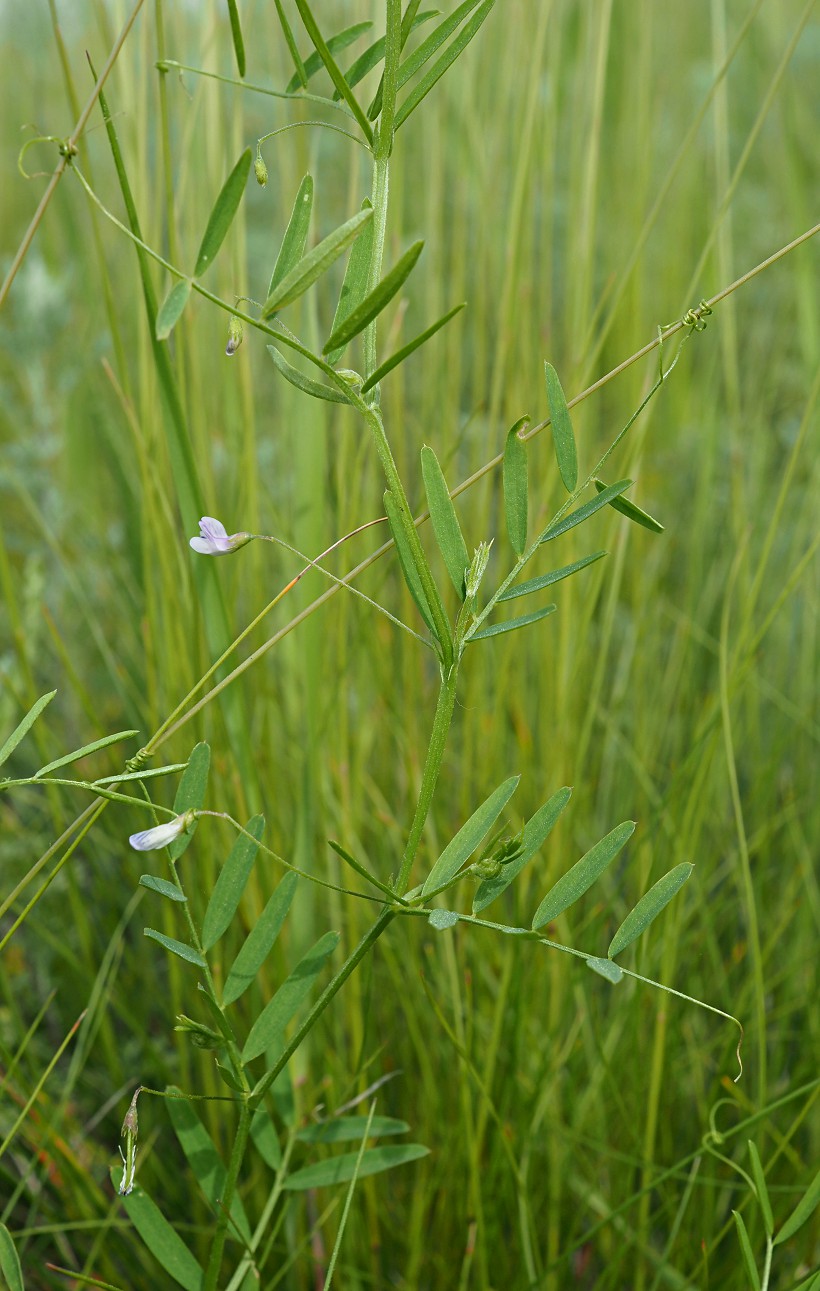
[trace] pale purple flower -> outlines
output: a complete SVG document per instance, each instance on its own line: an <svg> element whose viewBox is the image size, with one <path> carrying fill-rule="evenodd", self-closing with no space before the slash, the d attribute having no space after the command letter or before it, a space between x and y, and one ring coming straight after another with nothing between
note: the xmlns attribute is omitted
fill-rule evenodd
<svg viewBox="0 0 820 1291"><path fill-rule="evenodd" d="M211 517L202 517L199 522L200 535L190 539L190 545L197 553L217 556L231 553L251 540L253 536L246 532L239 532L228 536L224 526L218 519Z"/></svg>
<svg viewBox="0 0 820 1291"><path fill-rule="evenodd" d="M196 811L190 810L177 816L172 820L130 836L129 843L136 850L142 851L157 850L165 847L191 828L196 818Z"/></svg>

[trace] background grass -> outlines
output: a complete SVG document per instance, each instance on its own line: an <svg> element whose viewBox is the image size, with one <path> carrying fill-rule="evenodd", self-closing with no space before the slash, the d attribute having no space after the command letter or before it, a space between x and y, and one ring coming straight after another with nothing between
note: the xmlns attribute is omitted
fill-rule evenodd
<svg viewBox="0 0 820 1291"><path fill-rule="evenodd" d="M740 1015L746 1028L744 1080L734 1086L733 1028L679 1000L625 983L614 989L562 956L473 929L438 935L419 920L394 927L293 1062L295 1116L336 1107L388 1072L378 1111L405 1117L431 1157L359 1187L337 1270L341 1287L527 1287L525 1247L541 1288L745 1287L730 1210L741 1206L759 1251L762 1222L739 1176L700 1148L712 1108L724 1132L757 1110L761 1119L719 1149L741 1163L755 1138L781 1220L809 1181L816 1126L817 736L816 410L819 339L816 244L809 243L723 303L618 453L611 478L635 475L633 497L667 525L657 538L608 513L562 541L554 565L605 546L610 556L557 589L558 615L528 633L476 647L465 668L449 751L422 853L426 863L501 778L521 772L515 812L527 815L564 783L575 794L541 857L493 917L525 921L557 874L622 818L640 826L612 875L556 925L556 937L599 954L636 897L676 862L695 861L693 880L627 959L639 971ZM383 385L384 416L413 504L422 507L418 447L431 442L453 484L494 457L517 416L545 416L544 357L572 396L682 314L811 225L816 192L817 14L801 3L500 3L469 52L400 134L392 168L388 264L419 235L428 243L405 298L380 330L383 355L461 299L469 309ZM0 731L47 688L60 692L13 766L19 773L117 728L154 729L211 661L175 488L133 251L66 175L0 317ZM174 1013L191 1010L191 976L140 935L161 914L135 883L144 864L123 845L134 819L115 807L79 846L4 952L0 1041L6 1070L4 1135L81 1009L87 1016L0 1164L0 1201L32 1286L55 1286L46 1258L131 1287L155 1285L156 1268L112 1198L106 1171L133 1084L218 1091L209 1063L172 1032ZM243 676L229 707L215 701L165 746L167 761L184 760L198 737L214 747L210 807L267 813L269 845L322 877L347 882L325 840L335 836L386 878L397 868L431 720L436 678L426 653L356 599L338 595ZM381 510L382 481L369 443L346 411L309 402L281 383L257 337L226 361L224 315L195 298L173 340L173 358L207 510L233 528L279 534L312 554ZM194 76L156 73L159 55L234 76L226 12L158 6L142 13L107 86L147 241L190 268L215 194L243 146L284 123L328 114ZM101 66L125 14L120 5L86 4L62 13L65 67L45 12L15 7L3 19L3 255L14 254L44 181L25 184L14 170L24 122L65 135L91 87L83 50ZM316 175L315 237L354 212L369 187L364 152L330 132L301 128L267 143L268 188L253 187L207 285L262 299L300 177ZM143 1105L140 1176L195 1249L207 1224L160 1103ZM4 894L84 804L59 790L1 799ZM332 1247L339 1208L313 1226L333 1194L291 1201L263 1285L308 1288ZM303 886L262 991L328 926L350 947L370 916L358 904ZM265 543L215 567L230 622L238 631L299 567ZM591 464L642 399L656 360L629 369L574 414L582 463ZM271 5L243 8L250 82L281 88L290 74ZM457 503L469 545L498 534L491 573L505 573L499 473L489 473ZM529 447L534 523L546 521L562 498L548 435ZM123 213L103 131L88 133L78 161L108 207ZM201 829L184 865L208 892L231 841L214 824ZM772 1287L788 1288L819 1259L810 1226L777 1253ZM369 570L360 587L418 626L391 559ZM251 638L257 645L324 588L312 574ZM327 289L296 318L303 336L325 334L336 300ZM262 907L277 876L260 864L247 917ZM336 4L330 30L372 13L365 3ZM371 534L352 541L336 567L344 570L376 545ZM52 168L53 146L29 151L27 169ZM99 775L122 765L116 753L81 769ZM231 1127L217 1111L207 1123L224 1145ZM249 1208L264 1176L258 1161L248 1181Z"/></svg>

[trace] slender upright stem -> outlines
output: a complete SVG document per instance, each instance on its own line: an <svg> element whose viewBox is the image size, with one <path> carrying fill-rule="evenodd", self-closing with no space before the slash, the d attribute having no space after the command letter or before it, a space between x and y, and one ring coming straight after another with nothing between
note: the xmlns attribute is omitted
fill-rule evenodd
<svg viewBox="0 0 820 1291"><path fill-rule="evenodd" d="M423 775L421 787L414 817L408 838L396 887L397 894L401 896L407 891L412 866L436 786L452 718L455 703L458 665L454 663L444 677L438 699Z"/></svg>
<svg viewBox="0 0 820 1291"><path fill-rule="evenodd" d="M252 1117L252 1113L247 1102L243 1101L240 1107L239 1120L221 1196L219 1200L220 1208L203 1284L203 1291L217 1291L219 1274L233 1199L239 1174L247 1147Z"/></svg>

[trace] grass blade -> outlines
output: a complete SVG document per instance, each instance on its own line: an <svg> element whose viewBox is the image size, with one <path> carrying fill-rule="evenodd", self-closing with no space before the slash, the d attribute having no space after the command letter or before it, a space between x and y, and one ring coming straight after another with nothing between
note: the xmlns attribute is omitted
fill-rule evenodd
<svg viewBox="0 0 820 1291"><path fill-rule="evenodd" d="M210 749L207 743L201 741L193 750L174 799L174 810L179 816L191 809L200 809L203 805L207 788L210 759ZM176 861L189 846L199 822L195 821L189 830L182 834L169 845L168 849L171 860Z"/></svg>
<svg viewBox="0 0 820 1291"><path fill-rule="evenodd" d="M207 966L204 957L193 947L188 944L167 936L151 928L144 928L143 932L145 936L159 943L168 951L184 960L202 968Z"/></svg>
<svg viewBox="0 0 820 1291"><path fill-rule="evenodd" d="M750 1285L754 1291L761 1291L761 1286L759 1274L754 1258L753 1252L744 1221L739 1211L733 1210L732 1212L735 1222L741 1249L743 1262Z"/></svg>
<svg viewBox="0 0 820 1291"><path fill-rule="evenodd" d="M531 925L534 930L553 920L577 900L591 887L621 850L635 830L635 822L627 821L620 824L590 849L548 892L539 905Z"/></svg>
<svg viewBox="0 0 820 1291"><path fill-rule="evenodd" d="M553 440L558 467L564 485L569 493L573 493L577 485L578 470L576 444L570 415L563 389L555 369L551 363L545 362L545 374Z"/></svg>
<svg viewBox="0 0 820 1291"><path fill-rule="evenodd" d="M263 320L294 301L312 285L362 232L373 215L372 208L360 212L332 232L297 263L280 281L263 306L261 316Z"/></svg>
<svg viewBox="0 0 820 1291"><path fill-rule="evenodd" d="M423 241L416 241L370 293L346 317L332 332L322 350L325 355L333 351L340 351L380 313L399 290L412 271L424 246Z"/></svg>
<svg viewBox="0 0 820 1291"><path fill-rule="evenodd" d="M380 382L383 377L406 359L411 353L422 345L429 339L441 328L465 307L465 303L461 303L453 308L382 363L364 384L362 388L362 394L366 393L374 386Z"/></svg>
<svg viewBox="0 0 820 1291"><path fill-rule="evenodd" d="M40 768L35 774L34 779L39 778L54 770L70 764L82 758L109 746L122 740L130 738L139 734L137 730L127 730L103 737L57 759Z"/></svg>
<svg viewBox="0 0 820 1291"><path fill-rule="evenodd" d="M247 834L240 834L218 876L209 900L203 921L201 937L203 949L207 951L214 945L228 928L236 912L253 865L265 825L265 817L257 814L246 825Z"/></svg>
<svg viewBox="0 0 820 1291"><path fill-rule="evenodd" d="M365 114L335 61L331 52L323 38L306 0L294 0L308 34L316 49L342 99L347 103L361 127L368 144L373 145L373 130Z"/></svg>
<svg viewBox="0 0 820 1291"><path fill-rule="evenodd" d="M282 7L281 0L274 0L278 16L288 48L296 70L296 87L306 88L308 79L303 62L294 38L292 30Z"/></svg>
<svg viewBox="0 0 820 1291"><path fill-rule="evenodd" d="M395 124L396 131L402 125L473 39L494 6L495 0L484 0L471 19L426 74L418 83L397 110Z"/></svg>
<svg viewBox="0 0 820 1291"><path fill-rule="evenodd" d="M664 526L648 513L627 499L618 497L611 500L609 504L612 508L638 524L656 533L664 533ZM608 487L598 477L593 477L593 484L600 494Z"/></svg>
<svg viewBox="0 0 820 1291"><path fill-rule="evenodd" d="M191 293L191 281L187 279L181 279L171 288L162 303L158 311L156 321L156 339L161 342L168 337L184 311Z"/></svg>
<svg viewBox="0 0 820 1291"><path fill-rule="evenodd" d="M506 439L503 461L503 489L507 530L512 547L518 557L522 555L526 547L528 519L528 478L526 446L519 437L519 433L528 423L528 417L522 417L509 431Z"/></svg>
<svg viewBox="0 0 820 1291"><path fill-rule="evenodd" d="M547 542L563 534L586 520L631 486L632 480L622 480L608 487L595 498L583 505L548 528L540 540L541 544Z"/></svg>
<svg viewBox="0 0 820 1291"><path fill-rule="evenodd" d="M636 940L672 899L690 876L694 868L693 864L684 862L676 866L666 874L642 897L617 930L611 942L607 953L611 959Z"/></svg>
<svg viewBox="0 0 820 1291"><path fill-rule="evenodd" d="M504 781L468 819L435 862L422 888L421 895L425 899L429 893L449 882L459 871L480 844L512 796L519 783L520 776L513 776Z"/></svg>
<svg viewBox="0 0 820 1291"><path fill-rule="evenodd" d="M186 1291L201 1291L204 1273L202 1269L192 1253L153 1201L140 1186L129 1194L120 1198L130 1221L149 1250L164 1270Z"/></svg>
<svg viewBox="0 0 820 1291"><path fill-rule="evenodd" d="M268 344L267 349L275 365L284 378L296 388L313 397L336 403L346 403L350 402L341 390L324 384L313 379L304 374L288 362L276 347Z"/></svg>
<svg viewBox="0 0 820 1291"><path fill-rule="evenodd" d="M241 78L245 77L246 63L245 50L236 0L227 0L232 38L238 71Z"/></svg>
<svg viewBox="0 0 820 1291"><path fill-rule="evenodd" d="M276 287L302 258L307 241L312 210L314 190L314 180L308 172L304 177L300 185L289 221L272 274L268 291L268 298L272 295Z"/></svg>
<svg viewBox="0 0 820 1291"><path fill-rule="evenodd" d="M792 1237L809 1218L820 1201L820 1171L818 1171L808 1189L780 1230L774 1240L774 1245L778 1245Z"/></svg>
<svg viewBox="0 0 820 1291"><path fill-rule="evenodd" d="M758 1200L764 1219L765 1230L769 1238L774 1234L774 1221L771 1203L759 1154L755 1144L752 1140L747 1140L751 1162L752 1174L755 1184Z"/></svg>
<svg viewBox="0 0 820 1291"><path fill-rule="evenodd" d="M194 276L199 277L206 271L219 251L236 213L244 191L250 169L252 157L251 149L247 148L242 154L226 181L215 203L205 230L195 266Z"/></svg>
<svg viewBox="0 0 820 1291"><path fill-rule="evenodd" d="M334 55L345 49L373 26L372 21L363 21L350 26L328 39L326 43L327 50ZM287 84L285 92L289 94L297 92L301 84L305 85L325 64L318 51L314 51L304 62L305 82L301 83L298 71ZM338 88L334 90L334 100L338 101L343 97ZM350 80L346 77L348 86L352 86Z"/></svg>
<svg viewBox="0 0 820 1291"><path fill-rule="evenodd" d="M347 1182L357 1174L359 1178L380 1173L425 1156L429 1154L429 1148L416 1144L369 1149L362 1154L356 1153L346 1153L318 1163L299 1169L288 1176L282 1186L285 1191L300 1191Z"/></svg>
<svg viewBox="0 0 820 1291"><path fill-rule="evenodd" d="M166 898L178 903L186 903L187 898L176 885L164 879L151 875L141 875L139 881L140 885Z"/></svg>
<svg viewBox="0 0 820 1291"><path fill-rule="evenodd" d="M470 561L455 509L440 465L433 449L424 444L421 451L422 474L435 537L450 577L460 598L465 599L465 577Z"/></svg>
<svg viewBox="0 0 820 1291"><path fill-rule="evenodd" d="M519 629L539 621L555 612L557 608L556 604L551 604L535 612L487 627L466 638L468 642L486 639Z"/></svg>
<svg viewBox="0 0 820 1291"><path fill-rule="evenodd" d="M251 1062L277 1041L282 1041L285 1027L313 987L316 980L339 941L339 933L332 931L324 934L297 965L256 1019L247 1038L242 1053L242 1063Z"/></svg>
<svg viewBox="0 0 820 1291"><path fill-rule="evenodd" d="M572 789L564 786L554 794L530 819L524 827L521 853L505 866L496 878L482 880L477 887L472 906L473 916L477 915L501 894L518 876L526 865L540 850L571 797Z"/></svg>
<svg viewBox="0 0 820 1291"><path fill-rule="evenodd" d="M269 954L278 936L291 905L297 884L297 875L288 872L278 885L236 956L226 980L223 995L223 1005L227 1006L236 1001L253 982L260 967Z"/></svg>
<svg viewBox="0 0 820 1291"><path fill-rule="evenodd" d="M352 247L332 325L331 332L335 332L354 309L360 305L366 293L373 246L374 227L371 221ZM328 362L335 364L340 356L344 347L340 346L327 353ZM361 210L372 209L370 200L365 198Z"/></svg>
<svg viewBox="0 0 820 1291"><path fill-rule="evenodd" d="M28 732L42 712L55 696L58 691L54 690L40 697L31 708L7 739L0 750L0 766L4 763Z"/></svg>
<svg viewBox="0 0 820 1291"><path fill-rule="evenodd" d="M602 550L549 573L510 587L497 598L499 602L509 600L539 591L568 577L605 556L607 552Z"/></svg>

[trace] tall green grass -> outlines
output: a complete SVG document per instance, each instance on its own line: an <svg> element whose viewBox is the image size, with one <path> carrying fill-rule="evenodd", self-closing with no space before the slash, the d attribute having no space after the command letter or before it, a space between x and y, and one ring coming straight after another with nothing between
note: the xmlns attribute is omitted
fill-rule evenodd
<svg viewBox="0 0 820 1291"><path fill-rule="evenodd" d="M624 816L640 822L627 862L557 925L558 940L603 945L640 894L678 861L696 862L694 878L628 960L636 970L742 1017L745 1078L733 1086L735 1032L673 997L600 981L568 959L474 929L437 934L420 920L399 921L294 1059L296 1116L340 1106L387 1072L378 1112L404 1117L432 1156L358 1187L336 1271L342 1287L745 1288L732 1210L741 1209L758 1252L764 1230L748 1186L710 1147L748 1168L747 1138L757 1142L779 1220L809 1183L817 1147L816 872L817 488L818 252L812 241L722 302L618 452L611 477L636 476L635 499L667 526L658 538L607 513L561 541L561 564L604 546L610 556L557 588L558 615L469 659L423 853L426 863L501 778L522 772L517 811L526 816L562 784L574 784L573 802L502 915L520 923L566 866ZM424 508L417 450L431 442L453 483L501 452L507 428L521 415L546 416L543 358L551 359L571 397L652 339L657 330L804 231L816 218L816 15L798 2L657 4L499 3L478 39L402 133L392 166L387 265L420 235L428 244L405 299L381 328L385 354L462 299L469 308L383 385L383 407L413 507ZM118 728L155 729L214 658L181 524L134 253L66 174L0 316L0 731L47 689L59 694L18 755L21 771ZM0 1204L32 1286L62 1285L45 1260L131 1287L154 1286L155 1266L113 1201L105 1174L133 1084L202 1088L200 1056L171 1027L185 1003L182 969L141 938L147 904L125 836L142 822L114 807L74 852L5 951L0 984L4 1138L81 1009L89 1011L0 1164ZM336 837L386 880L397 868L419 781L437 680L430 659L358 599L337 594L171 739L162 754L183 762L199 737L214 747L213 807L243 818L262 807L273 849L333 883L349 879L325 841ZM206 508L233 528L278 534L312 555L382 510L379 465L350 412L304 401L280 380L255 336L228 362L223 316L196 298L175 334L173 359ZM243 146L313 110L193 75L155 72L159 56L235 77L226 13L158 5L142 13L106 86L148 243L190 265L213 197ZM83 50L102 65L126 10L92 4L65 13L66 70L44 15L16 10L4 19L4 258L14 254L44 181L24 184L14 171L21 123L65 135L91 85ZM305 127L267 142L268 188L252 188L208 284L222 296L263 296L301 175L317 175L315 238L357 209L370 184L364 154L336 135ZM80 809L69 793L0 797L4 895ZM332 1249L342 1204L326 1191L291 1204L274 1241L282 1287L308 1288ZM161 1103L142 1104L142 1174L168 1215L196 1216L189 1244L204 1244L210 1213L197 1205ZM211 570L229 622L237 632L300 566L264 543ZM644 397L657 369L654 355L609 383L574 412L582 459L592 462ZM302 890L266 988L329 926L351 944L367 927L360 904ZM243 9L250 82L280 88L292 72L269 5ZM501 529L500 477L491 471L456 502L470 548ZM561 490L547 433L529 445L534 524L554 513ZM817 1266L816 1228L806 1227L776 1253L774 1287L790 1288ZM80 162L108 208L123 215L104 131L87 134ZM359 587L412 621L412 604L389 557L363 575ZM207 893L233 840L212 821L187 857ZM326 587L311 573L250 638L258 646ZM365 534L342 550L340 573L377 545ZM318 340L331 323L304 308L299 331ZM253 896L260 911L278 875L262 867ZM54 167L53 146L28 151L27 169ZM223 1147L227 1123L211 1110L202 1115ZM340 4L338 27L372 12Z"/></svg>

